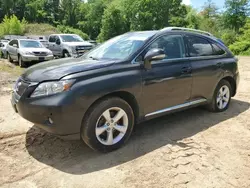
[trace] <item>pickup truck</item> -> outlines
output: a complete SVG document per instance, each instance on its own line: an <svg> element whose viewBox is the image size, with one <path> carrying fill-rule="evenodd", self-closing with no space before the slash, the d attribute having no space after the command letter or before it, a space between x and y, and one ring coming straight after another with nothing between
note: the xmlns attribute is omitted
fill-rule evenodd
<svg viewBox="0 0 250 188"><path fill-rule="evenodd" d="M54 35L50 35L49 38L48 48L52 51L54 56L61 57L73 57L80 56L86 52L94 47L94 45L86 41L85 41L79 36L75 34L52 34Z"/></svg>

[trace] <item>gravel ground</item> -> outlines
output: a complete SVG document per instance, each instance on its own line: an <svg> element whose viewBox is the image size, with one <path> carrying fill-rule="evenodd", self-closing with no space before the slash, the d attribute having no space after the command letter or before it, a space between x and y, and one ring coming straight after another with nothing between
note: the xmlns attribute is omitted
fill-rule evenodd
<svg viewBox="0 0 250 188"><path fill-rule="evenodd" d="M16 78L9 73L0 72L0 180L0 187L23 187L27 188L44 187L61 187L108 188L127 187L131 188L164 187L217 188L229 188L233 187L250 188L250 109L250 57L240 57L239 65L241 74L241 81L237 95L232 101L230 108L225 113L215 114L199 108L192 109L166 116L138 125L128 144L119 150L108 154L103 154L92 151L80 141L64 141L40 130L13 112L10 103L10 88Z"/></svg>

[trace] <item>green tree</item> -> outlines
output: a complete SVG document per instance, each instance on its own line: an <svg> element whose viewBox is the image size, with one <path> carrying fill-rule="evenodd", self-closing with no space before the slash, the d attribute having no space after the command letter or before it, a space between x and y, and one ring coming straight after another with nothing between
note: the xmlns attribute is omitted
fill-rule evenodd
<svg viewBox="0 0 250 188"><path fill-rule="evenodd" d="M250 55L250 19L248 19L244 27L240 29L240 31L242 34L238 37L236 42L228 47L230 48L230 49L234 54L239 55Z"/></svg>
<svg viewBox="0 0 250 188"><path fill-rule="evenodd" d="M190 6L188 6L186 7L187 11L187 15L185 19L187 24L187 26L188 28L199 29L200 24L202 17L201 19L201 15L198 14L197 11Z"/></svg>
<svg viewBox="0 0 250 188"><path fill-rule="evenodd" d="M186 9L181 4L182 0L128 0L124 0L125 14L126 18L130 24L130 29L133 30L147 30L158 29L173 25L178 26L182 25L184 23L184 18L186 13Z"/></svg>
<svg viewBox="0 0 250 188"><path fill-rule="evenodd" d="M218 8L212 0L207 0L204 5L203 8L202 12L200 13L202 14L204 18L211 19L217 18L218 12Z"/></svg>
<svg viewBox="0 0 250 188"><path fill-rule="evenodd" d="M15 15L13 15L9 17L5 16L2 23L0 25L0 36L7 35L23 35L25 30L26 22L24 18L21 22Z"/></svg>
<svg viewBox="0 0 250 188"><path fill-rule="evenodd" d="M58 25L57 28L59 31L63 33L76 34L80 36L85 40L88 40L89 38L89 37L85 32L84 34L81 30L66 26L62 25Z"/></svg>
<svg viewBox="0 0 250 188"><path fill-rule="evenodd" d="M226 9L223 15L223 22L226 28L227 27L233 29L238 33L241 27L243 27L246 22L246 19L249 15L249 0L226 0L225 5L225 9Z"/></svg>
<svg viewBox="0 0 250 188"><path fill-rule="evenodd" d="M102 20L102 26L100 34L98 37L98 38L100 41L104 41L109 39L115 36L119 35L128 31L128 28L126 28L125 20L120 9L118 9L116 5L110 5L104 12L104 14Z"/></svg>
<svg viewBox="0 0 250 188"><path fill-rule="evenodd" d="M87 7L85 7L87 10L85 18L87 20L80 22L80 28L86 32L92 39L96 39L100 32L101 28L102 21L102 17L107 6L107 5L106 1L102 0L89 0L88 3Z"/></svg>
<svg viewBox="0 0 250 188"><path fill-rule="evenodd" d="M217 10L219 9L215 6L215 4L210 0L208 0L204 5L202 10L200 13L200 18L199 29L202 30L207 31L215 35L215 36L220 37L220 33L221 31L218 20L220 19L220 17Z"/></svg>
<svg viewBox="0 0 250 188"><path fill-rule="evenodd" d="M70 25L68 26L76 27L78 22L77 18L80 10L80 6L81 0L61 0L60 3L60 9L61 15L63 19L62 23L65 25Z"/></svg>

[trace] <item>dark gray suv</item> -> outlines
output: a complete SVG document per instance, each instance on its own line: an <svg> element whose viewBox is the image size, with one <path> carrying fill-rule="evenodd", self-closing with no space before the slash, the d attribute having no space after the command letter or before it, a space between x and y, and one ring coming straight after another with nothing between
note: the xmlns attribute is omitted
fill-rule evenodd
<svg viewBox="0 0 250 188"><path fill-rule="evenodd" d="M223 112L229 107L231 97L235 95L239 79L237 60L221 41L210 34L202 31L182 28L166 28L158 31L131 32L118 36L102 44L79 58L70 58L55 60L30 67L17 81L12 97L12 104L16 112L26 119L45 130L61 137L82 139L87 145L96 150L107 152L117 149L128 140L136 123L188 108L204 105L214 112Z"/></svg>

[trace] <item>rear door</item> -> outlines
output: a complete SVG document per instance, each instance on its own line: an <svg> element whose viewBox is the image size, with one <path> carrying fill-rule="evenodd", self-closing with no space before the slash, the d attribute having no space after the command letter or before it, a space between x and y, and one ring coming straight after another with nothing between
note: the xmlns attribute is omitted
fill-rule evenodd
<svg viewBox="0 0 250 188"><path fill-rule="evenodd" d="M57 56L61 56L62 54L61 41L59 37L60 36L55 36L55 41L58 41L59 39L60 43L61 44L56 44L55 42L54 51Z"/></svg>
<svg viewBox="0 0 250 188"><path fill-rule="evenodd" d="M191 92L192 77L191 76L191 64L185 56L185 51L183 39L182 35L168 34L157 39L144 51L146 52L153 48L159 48L163 49L166 55L166 58L162 60L153 61L151 70L142 70L143 88L143 94L144 112L147 117L159 114L166 111L166 109L170 109L170 107L178 107L178 105L186 103L189 100Z"/></svg>
<svg viewBox="0 0 250 188"><path fill-rule="evenodd" d="M192 74L193 78L192 89L191 99L202 97L203 98L209 99L213 96L214 90L218 82L223 76L223 60L226 54L226 52L217 45L213 43L205 37L190 34L186 34L184 38L185 43L192 68Z"/></svg>

